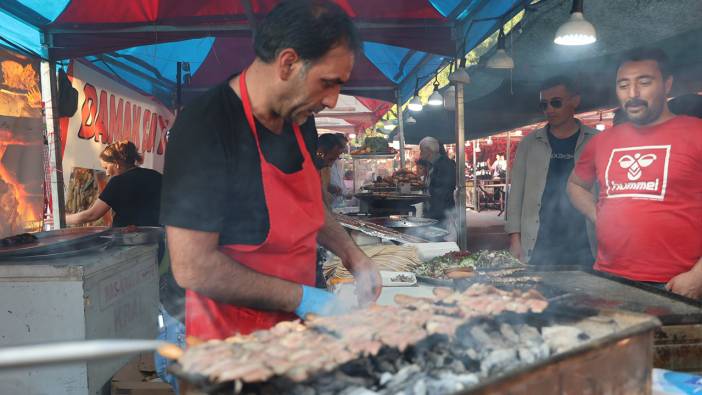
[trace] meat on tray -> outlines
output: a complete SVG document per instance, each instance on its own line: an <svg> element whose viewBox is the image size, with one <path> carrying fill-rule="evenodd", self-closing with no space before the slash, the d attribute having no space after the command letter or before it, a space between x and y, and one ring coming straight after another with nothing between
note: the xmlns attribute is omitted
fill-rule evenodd
<svg viewBox="0 0 702 395"><path fill-rule="evenodd" d="M398 295L395 306L373 306L347 315L311 318L303 324L298 321L280 323L271 329L232 337L225 340L213 340L189 348L178 361L185 373L206 376L213 383L236 381L244 383L264 382L274 377L300 382L334 370L340 366L365 357L374 357L386 350L402 352L434 335L452 338L459 327L471 318L494 316L507 311L518 313L542 312L549 303L536 291L503 291L490 286L475 284L462 293L457 293L447 288L436 288L433 297L425 298Z"/></svg>
<svg viewBox="0 0 702 395"><path fill-rule="evenodd" d="M37 237L29 233L24 233L15 235L0 239L0 247L13 247L37 243L38 241Z"/></svg>

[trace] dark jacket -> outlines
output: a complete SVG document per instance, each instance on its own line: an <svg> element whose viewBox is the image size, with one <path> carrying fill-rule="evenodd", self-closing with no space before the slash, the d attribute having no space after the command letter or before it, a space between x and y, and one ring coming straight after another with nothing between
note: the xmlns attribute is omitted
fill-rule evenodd
<svg viewBox="0 0 702 395"><path fill-rule="evenodd" d="M455 208L454 193L456 185L456 163L445 155L441 155L432 165L430 172L430 178L428 191L430 195L427 208L424 217L442 220L446 217L446 211Z"/></svg>

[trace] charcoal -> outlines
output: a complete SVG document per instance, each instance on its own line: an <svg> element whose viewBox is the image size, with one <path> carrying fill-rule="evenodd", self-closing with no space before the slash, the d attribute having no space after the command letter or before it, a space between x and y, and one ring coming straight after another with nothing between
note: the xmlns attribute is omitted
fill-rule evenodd
<svg viewBox="0 0 702 395"><path fill-rule="evenodd" d="M513 345L519 344L520 341L519 336L514 330L512 326L506 323L502 323L501 325L500 323L500 332L502 336L506 339Z"/></svg>
<svg viewBox="0 0 702 395"><path fill-rule="evenodd" d="M575 327L559 325L554 326L546 327L542 328L542 335L544 340L549 347L552 353L558 353L572 348L580 344L589 337L581 330Z"/></svg>
<svg viewBox="0 0 702 395"><path fill-rule="evenodd" d="M512 365L517 361L518 362L516 349L499 349L490 352L481 362L481 373L486 376L500 372Z"/></svg>
<svg viewBox="0 0 702 395"><path fill-rule="evenodd" d="M387 387L406 387L401 384L406 382L410 377L421 371L421 368L417 365L408 365L399 370L397 374L393 376L393 378L388 382Z"/></svg>
<svg viewBox="0 0 702 395"><path fill-rule="evenodd" d="M340 395L378 395L378 393L362 387L350 387L338 393Z"/></svg>

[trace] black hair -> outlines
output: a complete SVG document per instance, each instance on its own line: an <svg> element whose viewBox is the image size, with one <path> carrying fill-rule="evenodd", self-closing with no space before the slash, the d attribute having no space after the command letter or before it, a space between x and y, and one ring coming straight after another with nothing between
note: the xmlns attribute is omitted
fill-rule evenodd
<svg viewBox="0 0 702 395"><path fill-rule="evenodd" d="M668 58L665 52L661 48L647 47L639 47L626 52L621 58L618 65L618 70L625 62L635 62L651 60L656 62L664 80L667 79L672 73Z"/></svg>
<svg viewBox="0 0 702 395"><path fill-rule="evenodd" d="M319 136L318 141L318 151L327 152L334 148L343 148L345 144L342 141L337 134L333 133L327 133Z"/></svg>
<svg viewBox="0 0 702 395"><path fill-rule="evenodd" d="M579 90L574 80L569 77L565 75L559 75L549 78L542 83L539 90L540 92L560 85L563 85L569 93L575 95L579 94Z"/></svg>
<svg viewBox="0 0 702 395"><path fill-rule="evenodd" d="M257 57L267 63L272 62L282 49L290 48L294 49L302 60L312 62L322 57L330 50L339 45L344 45L355 53L360 51L360 42L356 28L350 18L342 8L336 4L328 1L318 0L288 0L280 3L263 19L257 27L254 38L254 49Z"/></svg>

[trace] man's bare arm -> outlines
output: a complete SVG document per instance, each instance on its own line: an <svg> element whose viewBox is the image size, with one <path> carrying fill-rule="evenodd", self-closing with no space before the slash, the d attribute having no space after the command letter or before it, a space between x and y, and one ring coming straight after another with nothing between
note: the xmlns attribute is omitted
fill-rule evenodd
<svg viewBox="0 0 702 395"><path fill-rule="evenodd" d="M580 178L573 172L569 179L567 187L567 192L572 203L575 208L585 215L588 219L594 223L596 223L596 200L594 195L591 191L592 187L592 183L588 183Z"/></svg>
<svg viewBox="0 0 702 395"><path fill-rule="evenodd" d="M356 244L346 231L336 220L327 207L325 207L325 223L318 235L318 242L331 251L340 258L343 264L354 276L356 283L359 300L362 304L376 300L380 294L382 287L380 275L372 261Z"/></svg>
<svg viewBox="0 0 702 395"><path fill-rule="evenodd" d="M174 276L179 285L220 302L258 309L292 312L299 306L302 295L301 285L291 282L261 274L235 261L220 251L218 243L220 234L167 226L168 246ZM288 263L280 262L281 266Z"/></svg>

